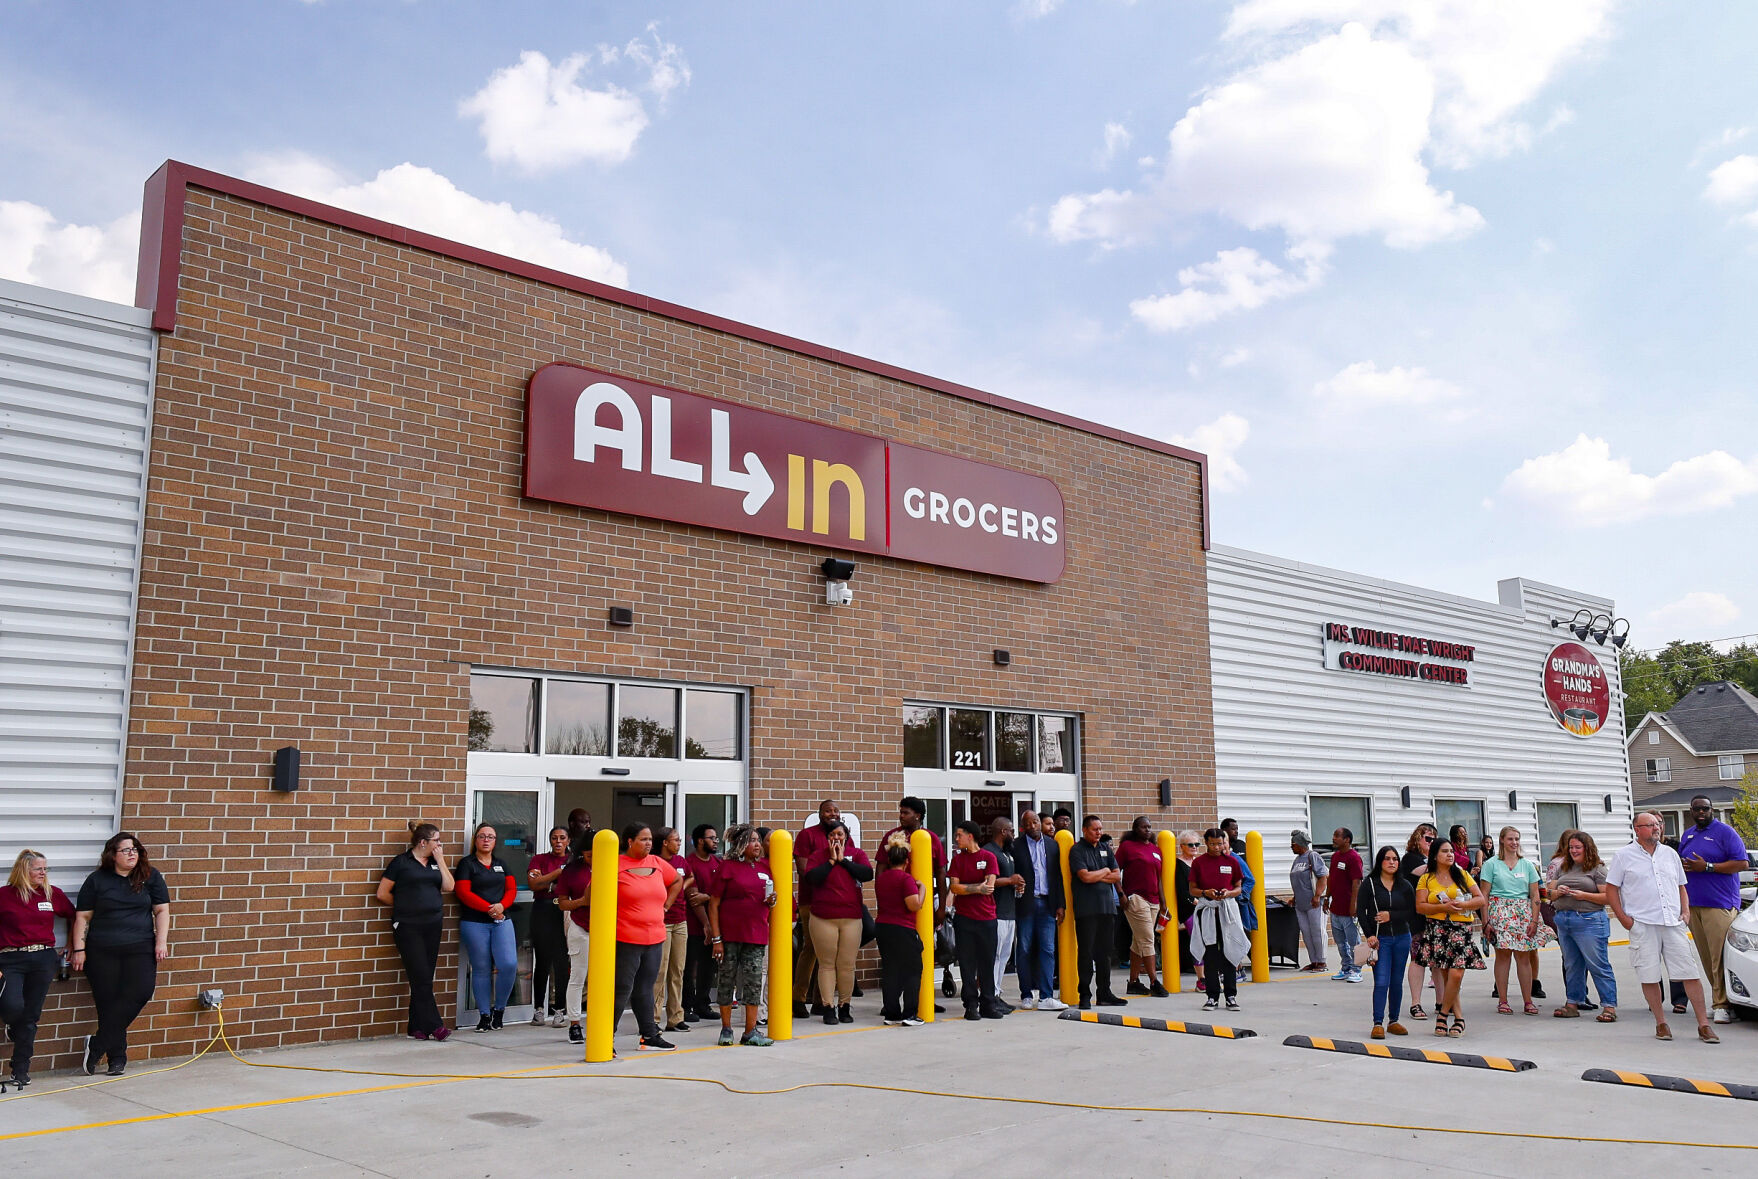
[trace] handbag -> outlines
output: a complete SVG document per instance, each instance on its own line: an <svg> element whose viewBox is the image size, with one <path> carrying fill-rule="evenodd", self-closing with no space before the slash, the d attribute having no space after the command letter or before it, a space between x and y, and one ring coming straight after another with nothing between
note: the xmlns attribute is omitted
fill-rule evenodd
<svg viewBox="0 0 1758 1179"><path fill-rule="evenodd" d="M1377 949L1364 941L1356 944L1353 948L1353 954L1354 964L1359 967L1373 964L1377 962Z"/></svg>
<svg viewBox="0 0 1758 1179"><path fill-rule="evenodd" d="M860 944L864 946L876 940L876 921L868 906L863 902L860 907L861 917L861 940Z"/></svg>

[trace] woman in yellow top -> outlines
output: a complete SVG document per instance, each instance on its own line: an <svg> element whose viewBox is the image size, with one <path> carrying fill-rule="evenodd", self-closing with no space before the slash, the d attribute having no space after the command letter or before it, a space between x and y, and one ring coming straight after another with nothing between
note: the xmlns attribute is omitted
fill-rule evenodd
<svg viewBox="0 0 1758 1179"><path fill-rule="evenodd" d="M1434 841L1428 855L1428 870L1416 884L1416 910L1427 919L1416 954L1419 961L1426 967L1440 972L1445 990L1438 999L1435 1036L1462 1036L1466 1027L1458 1005L1464 970L1485 968L1485 961L1470 936L1475 912L1486 903L1477 881L1456 863L1452 842L1444 839Z"/></svg>

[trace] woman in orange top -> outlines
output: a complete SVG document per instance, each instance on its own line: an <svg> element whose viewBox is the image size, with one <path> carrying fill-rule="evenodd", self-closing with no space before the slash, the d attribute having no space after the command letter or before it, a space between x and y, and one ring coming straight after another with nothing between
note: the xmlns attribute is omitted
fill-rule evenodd
<svg viewBox="0 0 1758 1179"><path fill-rule="evenodd" d="M641 1034L640 1048L644 1051L672 1051L677 1047L664 1039L654 1015L653 992L666 933L665 914L683 888L685 879L668 861L654 854L651 829L645 824L631 824L623 829L617 868L616 980L613 1013L613 1031L631 1001Z"/></svg>

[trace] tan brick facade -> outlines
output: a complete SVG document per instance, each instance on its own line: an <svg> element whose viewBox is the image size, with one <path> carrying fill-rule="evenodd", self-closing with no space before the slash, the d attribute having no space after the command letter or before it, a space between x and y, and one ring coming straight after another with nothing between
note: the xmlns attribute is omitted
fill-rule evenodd
<svg viewBox="0 0 1758 1179"><path fill-rule="evenodd" d="M757 820L802 813L825 794L885 814L901 790L901 701L913 697L1072 710L1081 713L1085 802L1116 824L1141 811L1184 825L1214 817L1213 754L1200 466L1182 458L201 189L188 190L175 331L161 339L125 801L125 826L141 835L172 887L173 955L131 1040L134 1057L186 1053L210 1033L193 1002L198 986L221 985L235 1042L253 1048L400 1032L407 992L373 885L412 817L438 821L462 852L470 666L484 664L743 685L751 690L750 801ZM1055 479L1067 501L1068 573L1050 587L865 556L852 609L826 609L816 566L828 550L521 499L524 382L537 367L560 360L1014 467ZM39 1044L39 1068L71 1066L92 1012L83 987L55 987ZM269 790L271 751L288 743L305 752L303 787L291 796ZM632 632L604 625L610 604L635 608ZM1156 782L1172 778L1174 807L1156 807ZM438 972L443 997L457 968L449 951ZM994 647L1012 650L1011 668L992 666Z"/></svg>

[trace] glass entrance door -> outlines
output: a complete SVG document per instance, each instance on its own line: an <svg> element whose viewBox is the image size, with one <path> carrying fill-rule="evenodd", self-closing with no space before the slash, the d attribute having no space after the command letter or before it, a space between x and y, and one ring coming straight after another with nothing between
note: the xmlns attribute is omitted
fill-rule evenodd
<svg viewBox="0 0 1758 1179"><path fill-rule="evenodd" d="M690 851L692 833L699 825L708 824L723 836L727 827L739 821L737 785L724 782L683 781L670 783L668 805L671 823L682 835L686 854Z"/></svg>
<svg viewBox="0 0 1758 1179"><path fill-rule="evenodd" d="M531 894L526 878L532 856L547 849L548 818L552 807L549 783L541 779L480 777L470 780L467 805L468 825L462 836L460 856L473 854L472 834L479 824L488 823L496 829L497 839L495 853L518 884L516 900L507 919L513 923L518 950L517 977L505 1018L520 1021L529 1019L533 952L530 940ZM460 954L458 1026L466 1026L478 1018L471 983L471 965L466 954Z"/></svg>

